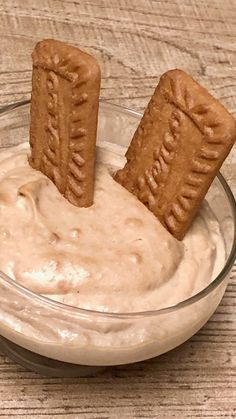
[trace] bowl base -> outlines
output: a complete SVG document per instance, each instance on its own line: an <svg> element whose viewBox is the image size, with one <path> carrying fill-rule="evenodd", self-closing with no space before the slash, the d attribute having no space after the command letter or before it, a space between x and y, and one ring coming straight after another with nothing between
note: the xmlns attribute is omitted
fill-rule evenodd
<svg viewBox="0 0 236 419"><path fill-rule="evenodd" d="M0 335L0 350L11 359L25 368L43 375L54 377L89 377L95 375L104 371L108 367L104 367L88 366L80 365L59 361L39 355L39 354L32 352L20 346L19 346L5 338Z"/></svg>

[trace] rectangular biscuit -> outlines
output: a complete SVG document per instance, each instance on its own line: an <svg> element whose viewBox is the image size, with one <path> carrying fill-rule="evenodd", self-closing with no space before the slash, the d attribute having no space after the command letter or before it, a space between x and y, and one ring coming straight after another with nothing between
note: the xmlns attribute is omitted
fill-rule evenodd
<svg viewBox="0 0 236 419"><path fill-rule="evenodd" d="M41 171L53 181L61 193L75 206L88 207L93 203L94 183L95 150L100 86L100 69L95 59L91 56L74 47L59 41L48 39L37 43L32 55L33 63L30 136L31 155L29 162L34 169Z"/></svg>
<svg viewBox="0 0 236 419"><path fill-rule="evenodd" d="M124 168L117 172L115 179L136 196L154 213L165 227L179 240L183 238L193 219L201 202L221 165L235 142L236 134L236 124L232 115L202 87L188 75L180 70L170 70L162 76L136 131L126 155L127 162Z"/></svg>

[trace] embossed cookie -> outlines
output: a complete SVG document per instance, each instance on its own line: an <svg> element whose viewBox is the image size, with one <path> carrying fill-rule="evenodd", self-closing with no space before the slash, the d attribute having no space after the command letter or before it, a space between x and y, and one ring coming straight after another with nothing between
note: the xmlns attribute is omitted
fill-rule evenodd
<svg viewBox="0 0 236 419"><path fill-rule="evenodd" d="M99 93L100 89L100 69L94 58L76 48L61 42L49 39L39 42L32 53L33 65L31 111L30 139L31 153L29 160L32 167L41 171L53 181L61 193L74 205L84 207L89 207L93 203L94 181L95 148L97 125Z"/></svg>
<svg viewBox="0 0 236 419"><path fill-rule="evenodd" d="M163 75L150 101L142 119L135 133L130 146L126 154L127 160L125 167L116 173L115 179L136 196L156 215L164 226L179 240L183 238L195 215L201 202L221 165L235 142L236 136L236 124L234 119L223 106L202 87L189 76L181 70L171 70Z"/></svg>

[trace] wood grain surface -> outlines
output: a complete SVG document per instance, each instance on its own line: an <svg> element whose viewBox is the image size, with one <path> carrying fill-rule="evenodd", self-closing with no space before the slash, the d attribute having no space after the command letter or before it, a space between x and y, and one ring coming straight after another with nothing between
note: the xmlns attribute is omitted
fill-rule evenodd
<svg viewBox="0 0 236 419"><path fill-rule="evenodd" d="M60 0L0 0L0 107L29 97L31 88L31 52L36 41L43 38L52 37L80 46L97 57L102 69L102 99L143 111L161 74L168 69L178 67L184 69L205 86L236 116L236 0ZM154 360L125 367L114 368L95 378L71 379L46 378L25 370L0 354L0 418L83 418L87 419L124 418L236 418L236 267L234 267L226 294L216 313L200 332L182 346ZM236 153L234 150L224 167L224 172L236 194Z"/></svg>

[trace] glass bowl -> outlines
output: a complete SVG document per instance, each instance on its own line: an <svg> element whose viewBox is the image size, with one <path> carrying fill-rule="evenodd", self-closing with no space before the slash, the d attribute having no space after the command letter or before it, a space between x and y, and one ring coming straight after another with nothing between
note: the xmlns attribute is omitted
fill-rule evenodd
<svg viewBox="0 0 236 419"><path fill-rule="evenodd" d="M45 374L57 376L81 376L93 374L108 366L131 363L155 357L176 347L196 333L207 321L213 313L221 300L228 282L229 273L235 259L236 251L236 203L229 187L221 174L218 174L209 191L206 198L219 221L226 248L227 260L221 272L204 290L177 305L154 311L116 314L112 313L104 313L67 306L38 295L18 284L4 274L0 272L0 323L1 347L8 356L29 368ZM137 112L107 103L101 102L100 107L98 141L107 141L127 147L138 124L141 115ZM8 147L28 140L29 124L29 102L21 102L0 109L0 147ZM121 334L120 345L111 343L115 334Z"/></svg>

